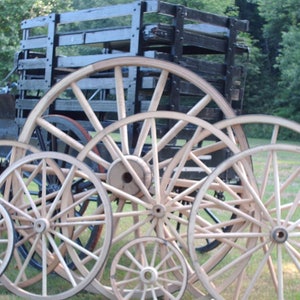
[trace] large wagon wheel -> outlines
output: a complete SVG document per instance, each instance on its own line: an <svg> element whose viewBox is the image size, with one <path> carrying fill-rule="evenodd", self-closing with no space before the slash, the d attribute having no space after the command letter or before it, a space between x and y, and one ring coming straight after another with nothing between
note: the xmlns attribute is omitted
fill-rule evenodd
<svg viewBox="0 0 300 300"><path fill-rule="evenodd" d="M113 259L111 266L111 281L114 292L118 299L134 299L132 298L146 299L150 297L152 299L159 299L154 291L156 288L160 290L159 294L168 299L181 299L184 294L187 284L188 276L188 272L185 259L177 247L162 239L154 237L143 237L133 240L121 248ZM170 285L177 285L177 290L176 295L170 293L169 288ZM176 271L181 273L180 280L177 279ZM174 261L176 265L174 268Z"/></svg>
<svg viewBox="0 0 300 300"><path fill-rule="evenodd" d="M109 120L102 121L99 114L94 111L94 107L101 107L102 102L90 101L81 88L86 77L90 77L97 81L100 88L113 89L115 93L110 93L103 103L108 104L116 110L117 114L116 120L122 120L136 112L145 111L155 111L165 109L172 111L182 111L184 100L191 99L195 102L190 104L191 108L186 113L187 117L197 116L201 117L205 110L212 111L216 108L219 112L218 116L233 117L235 114L227 102L211 85L194 73L178 65L164 61L141 57L122 57L99 62L81 69L69 75L56 84L39 102L32 111L23 128L18 140L29 143L33 136L35 127L39 127L50 134L58 137L63 143L76 151L82 151L86 146L66 134L61 130L43 118L43 114L51 107L59 107L59 99L65 99L67 94L70 99L74 99L73 104L82 110L81 119L93 135L101 132ZM148 135L150 122L143 128L143 132L139 133L139 128L130 125L122 127L122 136L126 138L122 146L122 153L128 155L135 152L133 156L128 160L129 164L138 165L144 173L146 181L151 170L146 166L142 166L140 156L144 153L136 153L136 137ZM109 167L112 162L106 163L105 154L109 157L111 153L106 153L101 148L112 148L115 144L111 142L111 137L106 137L101 143L100 152L103 159L99 161L99 155L92 150L88 158L97 162L105 168ZM140 86L144 90L143 99L136 99L132 93L128 92L131 86L141 82L145 84L150 77L152 87ZM158 140L171 128L179 128L173 123L165 124L159 128ZM170 96L170 87L175 79L180 81L179 89L176 98L173 92ZM247 142L241 130L236 138L243 148L247 148ZM113 158L115 170L122 166L118 155ZM128 74L135 72L140 78L135 78L133 82L128 82ZM150 182L144 181L144 192L149 194ZM111 76L115 83L114 86L107 85L107 76ZM176 144L177 137L173 134L173 139L168 140L169 146ZM118 209L122 211L126 201L118 201ZM110 186L113 186L114 174L110 171ZM173 154L166 151L165 153L170 160ZM131 178L124 176L123 180L131 182ZM188 140L192 136L186 135L184 139ZM105 182L107 174L102 174ZM133 184L126 185L132 189ZM140 212L136 211L136 219ZM180 189L185 189L185 186L180 186ZM224 148L222 141L220 148ZM139 147L140 152L145 150ZM136 206L133 210L139 210ZM186 130L185 135L190 130ZM134 112L133 107L137 108ZM135 160L137 155L137 163Z"/></svg>
<svg viewBox="0 0 300 300"><path fill-rule="evenodd" d="M300 240L299 235L300 225L299 221L300 205L299 197L300 173L299 161L300 155L299 147L292 145L270 144L249 149L233 156L221 164L208 178L200 190L195 201L190 217L189 230L189 246L191 258L194 263L196 271L211 296L215 299L253 299L257 298L280 299L295 298L299 293L300 267ZM244 195L243 198L228 186L220 185L218 178L224 172L233 167L243 183ZM220 240L223 246L205 256L201 256L195 250L196 245L206 238ZM205 220L199 218L199 211L207 207L222 212L225 220L218 224L212 224ZM236 217L232 224L239 222L245 224L237 231L223 232L221 228L229 223L225 215L235 213ZM211 194L211 189L217 185L227 193L227 202L222 202ZM210 268L211 260L216 260L222 247L230 248L225 259L214 268ZM252 174L252 167L257 180L249 180L248 171ZM250 157L253 162L253 167L247 164Z"/></svg>
<svg viewBox="0 0 300 300"><path fill-rule="evenodd" d="M33 110L26 122L18 140L28 143L34 136L35 128L39 128L50 135L56 134L61 143L68 146L70 150L79 151L84 148L85 143L67 134L62 130L55 128L55 124L42 116L49 108L56 107L59 111L60 100L67 97L67 101L73 98L72 105L82 111L80 117L88 130L94 134L101 131L110 120L102 120L100 115L94 111L94 107L101 111L101 107L106 111L105 105L109 105L109 111L115 110L117 114L114 119L122 119L137 112L146 111L167 110L185 112L188 116L209 117L211 121L225 117L233 117L235 113L223 97L210 84L194 73L176 64L165 61L141 57L121 57L98 62L81 69L69 75L56 84L39 102ZM92 78L97 83L95 89L108 94L103 101L90 100L82 88L87 77ZM129 132L128 144L123 146L129 149L135 147L137 128L124 128L124 133ZM242 131L238 132L236 138L243 149L247 148L247 143ZM178 89L175 94L169 91L176 80ZM143 91L142 95L132 93L132 86ZM129 74L136 73L139 78L133 78L134 82L129 82ZM173 124L166 124L161 130L172 127ZM66 112L69 116L73 112ZM113 79L115 84L110 85ZM109 89L115 92L108 93ZM211 117L214 113L218 116Z"/></svg>
<svg viewBox="0 0 300 300"><path fill-rule="evenodd" d="M9 166L2 174L0 178L0 186L5 185L5 189L10 191L3 194L8 196L1 201L9 212L14 223L16 231L20 237L15 246L16 250L23 245L29 250L26 259L15 250L12 262L8 267L6 273L1 278L1 282L12 292L22 297L33 299L62 299L70 297L85 288L94 278L101 269L109 251L112 233L112 220L110 203L105 190L92 170L83 163L72 157L61 153L53 152L38 152L19 159ZM102 227L101 235L96 246L92 251L77 243L77 239L84 240L89 238L90 231L89 226L98 226ZM94 210L84 212L81 216L76 215L76 208L93 195L101 198L101 206L95 205ZM87 180L91 186L87 191L75 192L72 188L73 182L81 178ZM61 183L59 189L48 191L47 186L47 176L56 176ZM32 195L31 191L36 183L36 177L42 177L43 186L40 195ZM33 257L39 257L41 269L32 268L30 264ZM56 284L52 283L59 280L59 288L55 289ZM70 268L68 264L71 260L74 267ZM62 164L64 168L59 167Z"/></svg>
<svg viewBox="0 0 300 300"><path fill-rule="evenodd" d="M198 157L198 168L203 176L202 180L190 180L177 176L182 170L180 165L176 165L177 170L167 176L165 172L174 157L184 149L185 155L189 155L193 149L198 148L202 138L213 135L215 140L204 149L210 154L224 146L234 152L238 152L239 148L227 135L210 124L198 118L175 112L158 111L137 114L118 121L105 128L92 139L79 154L78 159L92 158L105 169L105 173L100 175L104 185L110 195L113 204L114 234L112 244L112 253L129 241L144 236L156 236L164 239L176 246L180 245L180 250L189 261L187 242L187 228L189 221L189 215L194 198L184 193L179 195L173 192L176 186L190 189L194 192L200 188L206 176L211 173L211 169L205 166L205 160L203 161L201 156ZM128 144L128 136L124 132L124 127L135 126L141 129L138 137L136 146L133 152L128 152L124 146ZM105 282L105 274L101 274L98 284L92 283L100 292L108 297L112 297L113 293ZM180 137L187 129L190 134L189 140L180 139L180 145L170 147L170 142L175 136ZM168 122L173 122L174 126L158 138L157 134L161 124ZM101 149L111 156L106 159L94 155L93 151L96 145L101 145ZM195 290L193 284L193 271L189 263L189 289L198 296L201 292ZM176 230L179 223L182 231Z"/></svg>

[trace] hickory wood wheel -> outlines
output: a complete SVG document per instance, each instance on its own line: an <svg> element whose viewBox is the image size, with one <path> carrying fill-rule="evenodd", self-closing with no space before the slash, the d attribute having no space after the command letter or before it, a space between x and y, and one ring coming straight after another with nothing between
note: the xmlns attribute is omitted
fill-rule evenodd
<svg viewBox="0 0 300 300"><path fill-rule="evenodd" d="M162 239L154 237L141 237L130 242L121 248L117 253L112 261L110 274L113 291L118 299L158 299L157 294L168 299L181 299L187 286L188 272L185 259L178 248L166 241ZM178 286L176 294L169 291L169 285L174 291L174 284ZM176 272L180 272L181 276L179 281Z"/></svg>
<svg viewBox="0 0 300 300"><path fill-rule="evenodd" d="M2 284L18 296L33 299L64 299L72 296L86 287L98 273L103 265L109 250L112 233L112 220L110 203L106 193L100 182L91 169L83 163L72 157L65 154L54 152L41 152L25 156L11 164L2 174L0 178L0 185L11 192L3 194L8 196L1 201L10 214L19 237L16 243L12 263L8 266L7 271L1 278ZM92 250L88 249L78 242L78 238L83 241L90 239L90 226L101 226L101 236ZM93 210L86 211L78 216L75 209L92 196L101 198L101 206L96 204ZM77 192L72 187L74 182L81 179L88 181L90 186L86 191ZM47 177L56 177L61 184L49 189L47 182ZM38 195L32 195L31 190L40 179L43 184L41 191ZM22 246L28 249L27 258L23 257L18 250ZM32 267L31 263L33 259L38 260L41 268ZM60 284L57 288L57 279ZM59 167L62 164L64 168Z"/></svg>
<svg viewBox="0 0 300 300"><path fill-rule="evenodd" d="M172 162L173 158L184 149L187 156L194 149L199 147L199 143L208 136L214 136L215 140L206 147L204 153L209 154L226 147L234 152L238 152L239 148L226 134L216 129L210 124L198 118L175 112L157 111L137 114L118 121L105 128L92 139L79 154L78 158L83 161L87 158L92 159L104 168L105 172L99 175L110 196L113 209L114 231L112 243L112 248L120 248L129 241L144 236L156 236L178 246L188 262L189 268L189 282L188 289L198 297L202 292L195 288L193 280L198 281L189 262L189 257L187 243L187 228L189 221L189 216L194 197L186 194L179 195L174 192L174 187L190 188L196 191L200 187L204 180L188 180L177 176L182 166L176 165L178 171L166 175L165 171ZM140 133L137 139L137 143L135 149L127 149L128 137L122 129L132 125L137 125L140 129ZM103 270L98 283L93 282L94 287L107 297L113 297L112 289L103 282L107 276ZM206 157L199 156L196 165L204 177L211 173L211 169L205 166L206 162ZM157 136L161 123L173 122L174 126L159 137ZM187 140L181 138L178 145L170 144L174 137L184 136L184 132L188 130L191 137ZM106 153L111 156L106 158L97 156L92 152L96 145L101 145L101 153ZM181 231L176 229L180 223Z"/></svg>
<svg viewBox="0 0 300 300"><path fill-rule="evenodd" d="M7 267L11 260L13 253L15 241L15 233L14 226L9 214L2 204L0 204L0 249L1 254L0 261L0 276L4 273Z"/></svg>
<svg viewBox="0 0 300 300"><path fill-rule="evenodd" d="M224 162L209 176L197 195L190 217L189 230L189 246L191 258L194 263L197 275L202 281L211 297L215 299L254 299L258 298L279 299L294 299L299 293L300 267L300 224L299 220L300 206L299 196L300 172L299 161L300 151L298 146L278 144L270 144L256 147L246 150L235 155ZM243 184L244 193L242 197L227 186L219 184L218 175L233 167ZM223 246L202 256L194 250L199 242L207 238L220 240ZM217 211L225 219L217 225L199 217L199 211L207 207ZM222 227L229 224L226 214L235 214L236 218L230 222L234 225L239 223L243 225L237 231L223 232ZM228 199L223 203L210 192L218 184L220 189L225 189ZM230 249L223 261L213 268L210 267L211 261L217 259L218 255L222 255L220 251L226 247ZM255 181L248 178L248 171L252 172L252 167L255 177ZM248 165L249 157L253 161L253 166Z"/></svg>

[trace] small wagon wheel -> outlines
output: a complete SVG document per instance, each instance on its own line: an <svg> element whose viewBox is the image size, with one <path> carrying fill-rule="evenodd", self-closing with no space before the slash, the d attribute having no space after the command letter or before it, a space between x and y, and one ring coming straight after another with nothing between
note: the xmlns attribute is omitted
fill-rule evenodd
<svg viewBox="0 0 300 300"><path fill-rule="evenodd" d="M285 299L289 296L294 297L299 294L300 266L299 212L300 208L299 195L300 173L299 160L300 152L299 147L294 145L271 144L256 147L236 154L221 164L208 178L197 195L190 217L189 230L189 246L191 257L198 275L211 297L215 299L238 299L259 298ZM227 201L223 202L216 198L210 192L215 185L220 185L218 179L220 174L233 167L243 183L244 193L242 197L228 186L218 186L227 192ZM230 223L225 216L224 221L216 225L199 218L199 210L203 210L206 206L223 213L223 215L235 213L236 219L231 221L233 226L238 223L243 224L238 231L223 232L222 227ZM223 246L202 256L194 250L196 245L206 238L220 240ZM216 259L226 245L230 249L222 262L213 268L210 267L211 261ZM253 169L256 181L249 180L248 171ZM253 167L247 164L250 157L253 162ZM288 162L287 157L293 158Z"/></svg>
<svg viewBox="0 0 300 300"><path fill-rule="evenodd" d="M15 233L14 226L9 214L3 205L0 204L0 238L1 252L0 273L0 277L4 273L10 262L12 257L15 243Z"/></svg>
<svg viewBox="0 0 300 300"><path fill-rule="evenodd" d="M40 152L25 156L11 164L2 174L0 178L0 187L5 184L5 188L10 190L9 197L1 200L2 205L8 210L14 223L15 229L21 238L17 242L15 246L16 250L26 244L26 249L30 249L26 258L15 251L11 264L7 267L7 272L0 278L3 285L16 295L32 299L64 299L72 296L86 287L97 275L103 265L110 247L112 232L112 220L110 203L106 192L92 170L83 163L68 155L56 152ZM102 226L102 236L97 240L97 245L92 251L75 242L89 237L90 226ZM76 208L93 195L101 198L101 206L95 205L94 210L85 211L81 216L76 215ZM83 178L94 186L86 191L74 192L71 185L79 178ZM47 176L55 176L59 179L61 184L58 190L47 190ZM40 195L32 195L31 190L36 183L36 177L44 183ZM30 263L33 256L40 261L41 269L31 267ZM51 283L55 276L60 279L60 285L57 290ZM71 260L74 267L68 267ZM55 273L60 274L59 278ZM64 168L59 167L62 164Z"/></svg>
<svg viewBox="0 0 300 300"><path fill-rule="evenodd" d="M185 259L180 250L170 243L162 239L155 237L141 237L130 242L119 250L113 260L111 266L111 284L114 292L118 299L150 299L158 299L157 293L163 297L170 299L181 299L186 289L188 277L188 272ZM177 279L176 271L181 273L180 280ZM172 291L177 284L177 287L175 295Z"/></svg>
<svg viewBox="0 0 300 300"><path fill-rule="evenodd" d="M172 172L166 176L165 171L172 162L174 157L184 149L187 156L194 147L198 148L202 138L209 135L215 138L205 150L209 154L222 147L230 148L233 152L239 152L239 147L224 133L218 130L212 125L198 118L175 112L158 111L137 114L118 121L105 128L95 136L78 155L78 159L82 160L86 158L93 159L105 169L105 173L99 174L104 186L110 195L113 209L114 227L114 234L111 248L120 248L130 240L144 236L156 236L176 245L180 244L180 250L188 261L189 257L187 243L187 228L189 220L189 215L194 198L183 193L179 195L173 192L176 186L187 188L195 192L201 187L207 174L211 174L211 169L205 166L206 160L202 161L202 157L198 156L198 170L204 174L202 180L190 180L177 176L181 171L182 165L176 165L177 170ZM128 141L123 129L133 125L140 129L136 147L129 153L124 146ZM102 282L106 275L101 273L98 286L94 280L93 284L100 292L108 297L112 297L112 291ZM180 140L180 145L169 146L175 135L180 138L187 129L191 137L187 140ZM174 126L162 135L157 136L161 123L173 122ZM94 155L93 150L97 144L101 146L101 153L107 153L106 158ZM191 280L188 288L199 296L199 291L194 290ZM190 264L189 276L192 277L193 271ZM182 229L179 233L177 227L179 223Z"/></svg>

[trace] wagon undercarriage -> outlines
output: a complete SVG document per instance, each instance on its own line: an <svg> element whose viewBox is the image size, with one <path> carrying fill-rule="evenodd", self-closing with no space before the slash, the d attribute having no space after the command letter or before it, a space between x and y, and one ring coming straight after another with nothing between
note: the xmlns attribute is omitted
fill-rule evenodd
<svg viewBox="0 0 300 300"><path fill-rule="evenodd" d="M257 285L263 279L268 285L268 298L284 299L288 289L296 290L300 279L299 218L299 146L280 143L280 132L284 130L300 134L300 125L278 117L259 115L239 115L242 110L244 69L236 63L236 56L248 52L237 40L237 32L247 30L247 22L213 15L179 6L156 1L141 1L131 4L55 15L24 21L22 27L24 33L17 65L20 72L19 94L16 100L18 135L16 140L0 140L0 149L5 158L2 162L0 209L3 239L1 273L1 284L20 297L62 299L71 297L83 290L111 299L234 299L257 297ZM75 31L74 20L88 22L93 26L122 15L130 17L130 26L117 27L111 22L108 27ZM259 126L269 134L264 146L253 147L249 144L247 132L250 126ZM59 55L69 46L101 47L103 53L84 55L79 52L69 56ZM171 20L171 24L144 24L150 14L160 15ZM287 166L281 155L294 155L296 163ZM263 174L257 174L257 162L263 166Z"/></svg>

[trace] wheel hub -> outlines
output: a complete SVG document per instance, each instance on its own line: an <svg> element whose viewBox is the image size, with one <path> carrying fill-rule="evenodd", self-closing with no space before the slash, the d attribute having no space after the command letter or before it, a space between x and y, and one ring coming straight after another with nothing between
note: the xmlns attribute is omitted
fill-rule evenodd
<svg viewBox="0 0 300 300"><path fill-rule="evenodd" d="M164 206L160 204L156 204L158 205L154 205L152 209L152 215L157 218L163 218L165 216L166 210Z"/></svg>
<svg viewBox="0 0 300 300"><path fill-rule="evenodd" d="M142 193L141 189L134 179L133 175L119 158L118 160L114 161L108 171L107 178L108 184L109 184L131 195L137 196ZM152 177L151 175L151 171L149 167L141 158L134 156L126 156L126 160L130 165L139 178L147 189L150 187Z"/></svg>
<svg viewBox="0 0 300 300"><path fill-rule="evenodd" d="M283 243L287 241L288 237L288 233L286 229L282 227L276 227L272 230L271 234L272 240L275 242L279 243Z"/></svg>
<svg viewBox="0 0 300 300"><path fill-rule="evenodd" d="M153 284L157 281L158 275L157 270L155 268L151 267L147 267L143 269L140 274L141 281L145 284Z"/></svg>
<svg viewBox="0 0 300 300"><path fill-rule="evenodd" d="M34 229L36 233L42 233L46 231L49 227L49 223L47 219L40 218L42 219L37 219L34 224Z"/></svg>

